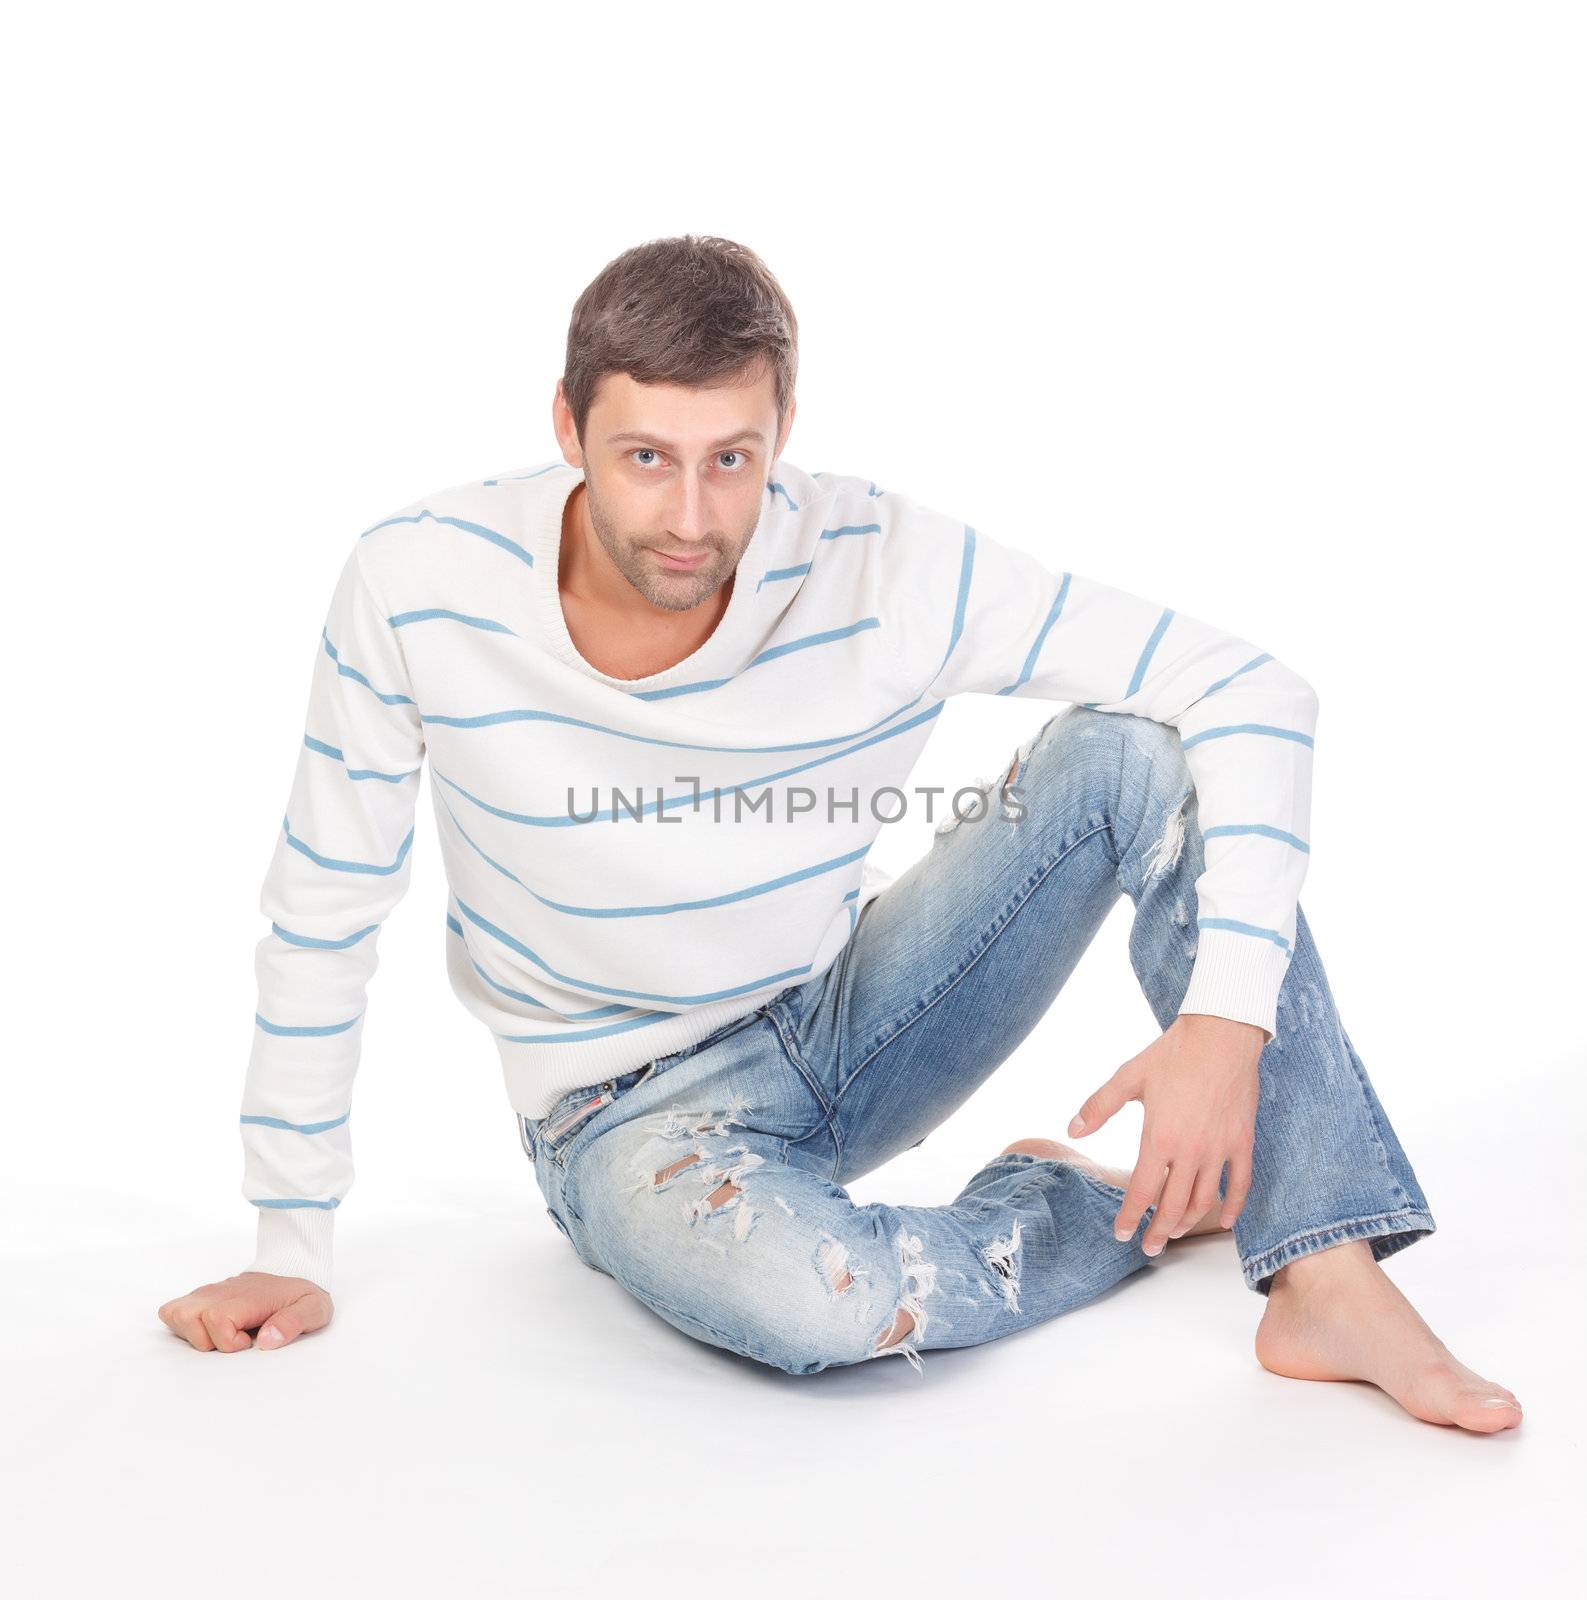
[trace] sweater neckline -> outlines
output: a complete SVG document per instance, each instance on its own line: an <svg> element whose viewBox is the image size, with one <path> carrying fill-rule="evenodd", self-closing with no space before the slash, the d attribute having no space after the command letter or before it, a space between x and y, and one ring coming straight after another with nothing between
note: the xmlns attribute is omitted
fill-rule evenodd
<svg viewBox="0 0 1587 1600"><path fill-rule="evenodd" d="M629 693L665 687L711 675L713 669L724 667L730 672L742 664L736 658L754 621L754 584L748 576L762 565L773 501L769 493L763 500L760 518L737 566L727 606L711 634L690 654L662 671L636 678L622 678L603 672L581 655L570 635L561 603L558 580L563 520L568 500L585 475L583 470L563 463L554 481L557 490L541 500L542 514L533 524L532 545L543 642L563 662L596 681Z"/></svg>

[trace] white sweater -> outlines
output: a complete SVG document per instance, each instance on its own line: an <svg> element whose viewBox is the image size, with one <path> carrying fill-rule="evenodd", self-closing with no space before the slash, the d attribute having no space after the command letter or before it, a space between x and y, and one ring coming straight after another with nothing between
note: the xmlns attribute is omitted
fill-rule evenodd
<svg viewBox="0 0 1587 1600"><path fill-rule="evenodd" d="M906 782L948 696L1011 694L1151 717L1180 731L1206 843L1194 971L1180 1011L1221 1015L1274 1030L1306 866L1316 695L1303 679L1254 645L1196 619L1042 561L860 477L808 473L780 460L718 627L689 658L644 679L618 680L584 662L566 629L557 584L562 507L583 473L560 462L432 493L373 525L352 544L317 646L301 754L260 902L271 929L257 947L258 1010L242 1108L245 1195L259 1210L255 1269L330 1282L332 1217L353 1183L349 1112L379 928L409 884L421 768L426 756L445 876L448 967L453 991L494 1035L512 1108L538 1118L563 1094L679 1049L830 967L886 875L866 868L866 852L904 797L913 817L926 816L927 795ZM931 817L953 827L952 797L933 793ZM986 804L965 789L958 811Z"/></svg>

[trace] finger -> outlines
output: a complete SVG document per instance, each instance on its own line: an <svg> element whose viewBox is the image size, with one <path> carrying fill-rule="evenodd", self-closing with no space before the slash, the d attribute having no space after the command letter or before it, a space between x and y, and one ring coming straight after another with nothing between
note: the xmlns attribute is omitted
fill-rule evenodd
<svg viewBox="0 0 1587 1600"><path fill-rule="evenodd" d="M257 1342L259 1347L266 1350L277 1348L294 1341L303 1333L314 1331L330 1322L331 1308L329 1297L323 1294L307 1294L271 1316L259 1332Z"/></svg>
<svg viewBox="0 0 1587 1600"><path fill-rule="evenodd" d="M172 1333L188 1342L197 1350L211 1351L214 1347L208 1331L201 1320L201 1313L205 1305L205 1287L165 1302L156 1309L158 1317Z"/></svg>
<svg viewBox="0 0 1587 1600"><path fill-rule="evenodd" d="M1096 1131L1134 1096L1133 1076L1121 1067L1110 1079L1086 1100L1067 1128L1070 1137L1080 1137Z"/></svg>
<svg viewBox="0 0 1587 1600"><path fill-rule="evenodd" d="M1142 1248L1147 1255L1154 1256L1161 1253L1173 1231L1183 1219L1199 1169L1193 1159L1187 1158L1171 1166L1167 1183L1153 1219L1142 1241Z"/></svg>
<svg viewBox="0 0 1587 1600"><path fill-rule="evenodd" d="M1243 1150L1229 1157L1229 1177L1220 1215L1220 1223L1225 1229L1233 1227L1244 1206L1252 1181L1252 1166L1249 1150Z"/></svg>
<svg viewBox="0 0 1587 1600"><path fill-rule="evenodd" d="M196 1304L188 1303L178 1300L161 1307L161 1316L171 1331L188 1342L194 1349L207 1352L215 1348L200 1315L201 1308Z"/></svg>
<svg viewBox="0 0 1587 1600"><path fill-rule="evenodd" d="M1171 1234L1171 1238L1180 1238L1202 1218L1219 1200L1219 1182L1223 1168L1223 1163L1213 1164L1209 1162L1201 1170L1187 1205L1184 1216Z"/></svg>
<svg viewBox="0 0 1587 1600"><path fill-rule="evenodd" d="M208 1305L199 1312L199 1320L212 1342L214 1348L226 1353L231 1353L251 1346L251 1340L248 1334L238 1328L234 1319L234 1308L227 1303Z"/></svg>
<svg viewBox="0 0 1587 1600"><path fill-rule="evenodd" d="M1114 1230L1116 1239L1123 1242L1132 1238L1146 1208L1152 1204L1161 1188L1166 1169L1165 1164L1143 1143L1143 1147L1130 1181L1123 1204L1115 1219Z"/></svg>

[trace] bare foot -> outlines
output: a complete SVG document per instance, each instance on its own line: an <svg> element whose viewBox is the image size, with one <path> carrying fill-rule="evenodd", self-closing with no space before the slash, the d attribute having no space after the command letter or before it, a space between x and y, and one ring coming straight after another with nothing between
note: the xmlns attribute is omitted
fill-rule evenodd
<svg viewBox="0 0 1587 1600"><path fill-rule="evenodd" d="M1520 1425L1523 1410L1511 1391L1486 1380L1453 1357L1373 1257L1366 1241L1354 1241L1300 1258L1276 1273L1255 1341L1257 1359L1267 1370L1286 1377L1326 1381L1362 1380L1380 1387L1415 1417L1433 1423L1489 1434Z"/></svg>
<svg viewBox="0 0 1587 1600"><path fill-rule="evenodd" d="M1132 1173L1125 1170L1105 1167L1071 1147L1056 1141L1039 1138L1017 1140L1005 1148L1000 1154L1023 1153L1055 1160L1081 1168L1101 1181L1121 1189L1128 1189ZM1220 1201L1213 1204L1208 1210L1182 1229L1176 1237L1184 1238L1211 1233L1224 1233L1219 1221Z"/></svg>

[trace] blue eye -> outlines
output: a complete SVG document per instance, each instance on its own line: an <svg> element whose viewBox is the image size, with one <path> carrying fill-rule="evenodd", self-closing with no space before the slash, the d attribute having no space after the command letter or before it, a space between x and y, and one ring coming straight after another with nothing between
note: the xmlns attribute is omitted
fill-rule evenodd
<svg viewBox="0 0 1587 1600"><path fill-rule="evenodd" d="M718 462L731 461L726 470L734 472L740 471L747 459L744 452L735 449L718 452ZM641 466L648 467L652 462L640 458L659 458L659 452L651 447L635 447L628 453Z"/></svg>

